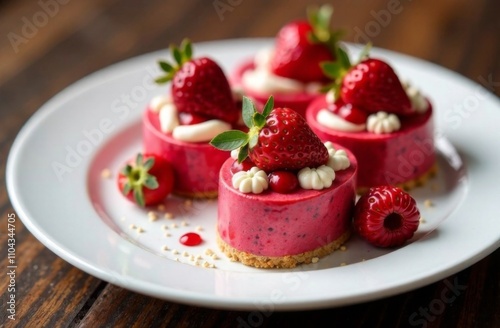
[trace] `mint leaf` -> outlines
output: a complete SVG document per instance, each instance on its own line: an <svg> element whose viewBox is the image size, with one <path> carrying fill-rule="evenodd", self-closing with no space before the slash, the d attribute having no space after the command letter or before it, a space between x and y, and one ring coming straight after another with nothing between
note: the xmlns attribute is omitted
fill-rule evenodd
<svg viewBox="0 0 500 328"><path fill-rule="evenodd" d="M249 138L247 134L241 131L237 130L229 130L231 131L226 131L220 134L213 138L210 142L211 145L221 150L233 150L241 147L248 144Z"/></svg>

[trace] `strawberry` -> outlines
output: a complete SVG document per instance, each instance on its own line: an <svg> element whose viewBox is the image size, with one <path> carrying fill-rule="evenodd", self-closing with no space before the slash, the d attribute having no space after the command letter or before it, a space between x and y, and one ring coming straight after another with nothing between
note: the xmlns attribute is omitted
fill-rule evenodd
<svg viewBox="0 0 500 328"><path fill-rule="evenodd" d="M360 236L372 244L379 247L391 247L400 246L413 236L419 225L420 214L415 201L410 195L399 188L394 186L381 186L372 188L360 198L356 204L354 216L354 227Z"/></svg>
<svg viewBox="0 0 500 328"><path fill-rule="evenodd" d="M368 58L362 61L351 68L344 77L341 85L340 94L344 102L352 104L369 112L375 113L380 111L384 111L390 113L406 115L414 113L411 102L404 89L398 77L390 65L379 59Z"/></svg>
<svg viewBox="0 0 500 328"><path fill-rule="evenodd" d="M224 73L219 65L214 61L208 57L192 58L192 47L189 40L184 40L181 45L180 49L173 45L171 47L172 55L176 62L174 66L165 61L159 62L161 68L166 74L156 79L157 83L162 84L171 81L172 85L171 90L173 101L179 112L196 114L210 118L220 119L229 123L233 124L237 122L239 118L239 111L235 105L229 83Z"/></svg>
<svg viewBox="0 0 500 328"><path fill-rule="evenodd" d="M281 28L276 37L273 57L270 64L272 72L277 75L305 82L323 81L327 79L321 68L320 63L327 61L334 61L337 44L337 40L340 36L340 32L333 32L329 29L330 21L333 10L330 6L322 6L320 9L310 10L308 21L302 20L294 21L287 24Z"/></svg>
<svg viewBox="0 0 500 328"><path fill-rule="evenodd" d="M382 111L399 115L409 115L415 112L412 107L411 102L398 77L390 65L380 59L368 58L368 53L371 45L367 45L363 51L358 62L352 65L346 52L340 48L337 49L337 53L338 61L323 63L322 66L324 73L334 81L327 88L333 89L337 99L342 99L343 103L350 104L369 113L374 113Z"/></svg>
<svg viewBox="0 0 500 328"><path fill-rule="evenodd" d="M249 98L243 97L243 119L249 130L248 134L237 130L226 131L218 135L210 142L214 147L224 150L231 150L239 148L238 161L242 162L248 155L257 167L269 173L278 170L297 170L307 167L317 167L326 163L328 159L328 151L317 135L312 131L301 115L289 108L273 108L274 104L272 95L265 105L262 113L257 112L254 105Z"/></svg>
<svg viewBox="0 0 500 328"><path fill-rule="evenodd" d="M162 157L155 154L144 154L139 153L134 160L129 160L122 168L118 176L118 186L124 196L131 201L142 207L157 204L161 202L172 192L174 181L174 175L172 165Z"/></svg>
<svg viewBox="0 0 500 328"><path fill-rule="evenodd" d="M366 112L361 110L349 103L345 104L343 100L339 98L332 104L327 104L327 109L338 116L347 121L354 124L365 124L367 120L368 116Z"/></svg>

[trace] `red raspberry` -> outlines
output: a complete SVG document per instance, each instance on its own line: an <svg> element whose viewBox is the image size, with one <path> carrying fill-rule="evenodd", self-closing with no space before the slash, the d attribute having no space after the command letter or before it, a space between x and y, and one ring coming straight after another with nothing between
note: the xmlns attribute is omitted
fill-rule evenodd
<svg viewBox="0 0 500 328"><path fill-rule="evenodd" d="M413 236L419 225L420 214L415 201L410 195L398 187L390 186L380 186L372 188L358 200L355 208L354 219L354 228L360 236L372 244L379 247L394 247L402 245Z"/></svg>

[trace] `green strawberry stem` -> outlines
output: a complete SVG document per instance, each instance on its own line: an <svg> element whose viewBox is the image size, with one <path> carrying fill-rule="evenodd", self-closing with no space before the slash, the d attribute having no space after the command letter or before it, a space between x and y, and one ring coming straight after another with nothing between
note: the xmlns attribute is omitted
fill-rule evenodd
<svg viewBox="0 0 500 328"><path fill-rule="evenodd" d="M155 159L151 157L144 162L143 155L139 153L136 158L134 165L127 164L124 168L121 173L128 179L122 190L123 195L127 196L131 191L137 204L143 207L145 206L145 202L143 188L153 190L159 187L156 177L147 172L154 166Z"/></svg>
<svg viewBox="0 0 500 328"><path fill-rule="evenodd" d="M253 148L257 144L260 131L265 126L267 117L274 107L274 100L273 96L270 96L265 105L261 114L257 111L252 101L247 97L243 97L242 114L243 120L245 124L249 129L249 133L245 133L239 130L232 130L224 132L211 139L210 144L216 148L221 150L230 151L239 148L238 158L238 162L241 163L247 158L249 149Z"/></svg>
<svg viewBox="0 0 500 328"><path fill-rule="evenodd" d="M191 60L193 53L191 41L189 39L185 38L178 47L173 44L170 45L170 51L175 63L174 65L163 60L158 61L161 70L167 74L165 74L155 79L156 84L163 84L168 82L172 80L176 72L181 68L183 64L190 60Z"/></svg>
<svg viewBox="0 0 500 328"><path fill-rule="evenodd" d="M308 7L307 13L308 15L308 20L314 30L308 36L309 40L313 43L321 43L328 47L330 51L333 55L337 55L338 42L342 37L344 33L342 30L333 31L330 27L331 23L331 18L333 14L334 10L332 6L325 4L320 7L314 6Z"/></svg>

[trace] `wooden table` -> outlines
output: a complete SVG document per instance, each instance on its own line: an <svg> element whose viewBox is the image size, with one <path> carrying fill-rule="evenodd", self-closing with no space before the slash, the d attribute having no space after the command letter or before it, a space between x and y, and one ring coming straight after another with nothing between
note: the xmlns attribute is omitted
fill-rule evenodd
<svg viewBox="0 0 500 328"><path fill-rule="evenodd" d="M0 4L0 124L1 180L5 186L5 163L11 144L22 125L44 103L67 86L90 73L129 57L165 48L172 42L177 43L187 35L195 42L240 37L272 37L285 22L303 16L307 1L186 0L182 1L78 0L2 0ZM55 255L34 238L18 219L16 226L16 248L18 265L16 280L16 322L7 318L8 280L4 271L7 266L7 219L14 211L4 187L0 191L0 241L2 274L0 280L2 299L0 326L52 327L67 326L106 327L116 326L153 327L159 326L208 327L304 326L317 322L326 322L340 326L387 327L405 326L430 327L500 327L500 249L468 268L443 280L404 294L357 305L312 311L275 313L265 316L249 312L216 310L183 305L151 298L119 288L80 271ZM347 30L346 41L362 42L372 41L374 45L419 57L451 69L487 87L496 95L500 90L500 2L492 0L397 1L393 0L355 1L333 1L336 11L333 25ZM453 301L442 308L435 305L452 282L464 286Z"/></svg>

